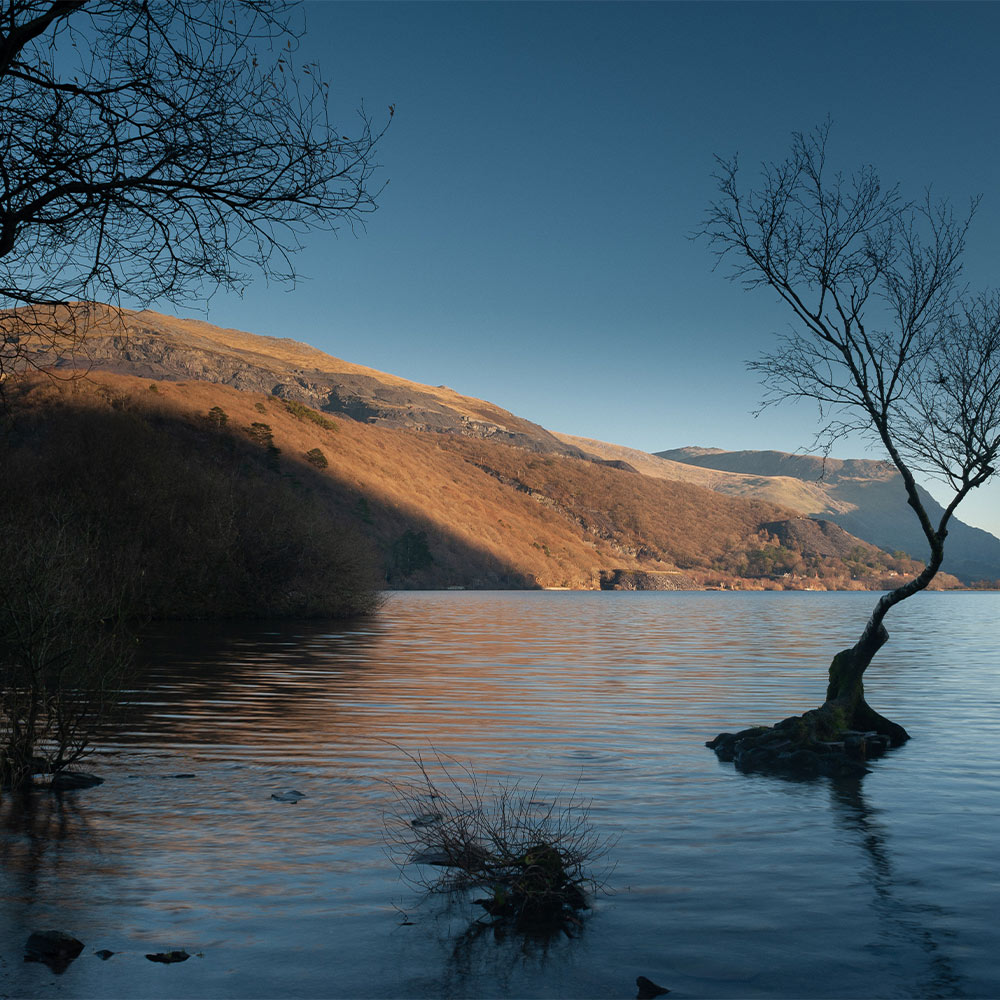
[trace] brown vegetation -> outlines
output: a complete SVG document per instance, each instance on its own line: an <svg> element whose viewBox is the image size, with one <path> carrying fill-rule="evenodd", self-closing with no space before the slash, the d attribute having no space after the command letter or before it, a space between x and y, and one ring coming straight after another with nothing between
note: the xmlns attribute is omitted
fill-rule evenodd
<svg viewBox="0 0 1000 1000"><path fill-rule="evenodd" d="M779 527L789 516L782 508L567 456L541 455L491 441L376 426L317 412L301 403L205 382L164 382L102 373L57 387L37 388L26 398L53 412L113 415L156 436L105 449L119 467L103 481L121 481L123 456L144 452L155 467L142 474L165 496L177 488L173 504L150 532L164 548L177 545L177 514L189 501L191 474L177 464L179 452L214 441L230 457L212 463L213 475L239 468L270 474L256 488L271 491L279 481L288 492L285 500L246 497L220 506L251 508L257 532L284 532L286 551L295 551L287 527L297 506L309 544L322 546L322 532L348 531L366 538L375 551L379 574L392 588L460 586L475 588L558 587L596 589L620 570L654 576L666 586L771 589L824 589L881 586L905 565L840 532L841 552L829 551L799 531ZM191 613L208 592L218 601L202 613L237 613L235 601L225 612L227 589L214 543L188 553L194 565L176 580L175 612ZM255 605L277 613L296 604L286 594L308 590L276 583L269 598ZM231 538L222 513L204 515L208 536ZM63 450L88 452L76 430ZM256 551L264 544L259 538L239 548ZM155 613L172 613L163 599Z"/></svg>
<svg viewBox="0 0 1000 1000"><path fill-rule="evenodd" d="M10 426L2 442L5 492L2 514L19 525L5 532L4 544L20 546L66 530L76 539L89 579L128 580L128 593L123 596L128 614L153 617L302 616L342 616L370 612L377 605L372 556L357 533L338 518L324 491L305 481L294 482L274 467L279 453L268 424L218 404L197 414L180 410L165 391L150 392L156 383L128 384L115 380L97 384L80 380L58 387L43 382L23 389L13 400Z"/></svg>

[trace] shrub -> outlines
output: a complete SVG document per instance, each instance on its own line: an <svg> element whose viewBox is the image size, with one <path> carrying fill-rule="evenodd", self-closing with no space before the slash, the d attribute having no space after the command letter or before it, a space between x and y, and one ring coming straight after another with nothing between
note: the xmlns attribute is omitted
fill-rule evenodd
<svg viewBox="0 0 1000 1000"><path fill-rule="evenodd" d="M390 578L399 577L406 578L421 570L429 568L433 564L434 560L429 548L426 532L407 529L392 544L390 550Z"/></svg>
<svg viewBox="0 0 1000 1000"><path fill-rule="evenodd" d="M358 499L355 510L361 521L369 525L373 524L373 519L369 503L366 497L363 496Z"/></svg>
<svg viewBox="0 0 1000 1000"><path fill-rule="evenodd" d="M300 420L311 422L325 429L334 431L338 430L336 423L319 412L295 400L284 400L284 404L288 412Z"/></svg>
<svg viewBox="0 0 1000 1000"><path fill-rule="evenodd" d="M484 908L491 922L525 932L549 934L581 924L577 913L589 907L587 894L605 888L607 871L595 874L589 869L607 855L615 840L597 835L589 820L589 804L578 799L574 790L564 801L545 802L538 782L524 789L516 780L498 779L491 783L454 759L433 751L433 763L403 751L419 772L419 778L405 782L388 782L394 806L384 814L384 830L390 855L404 877L427 892L485 889L488 895L473 901Z"/></svg>
<svg viewBox="0 0 1000 1000"><path fill-rule="evenodd" d="M207 418L210 424L219 429L225 427L228 422L228 415L222 407L218 406L214 406L208 411Z"/></svg>
<svg viewBox="0 0 1000 1000"><path fill-rule="evenodd" d="M56 774L86 755L99 729L115 710L132 662L134 632L125 612L133 608L137 571L128 561L110 568L95 556L96 541L86 524L64 520L69 511L48 509L43 496L38 503L13 501L5 496L0 524L0 690L0 786L20 789L30 784L35 773Z"/></svg>
<svg viewBox="0 0 1000 1000"><path fill-rule="evenodd" d="M328 467L328 461L322 450L317 447L312 449L305 453L305 457L308 462L319 469L324 469Z"/></svg>

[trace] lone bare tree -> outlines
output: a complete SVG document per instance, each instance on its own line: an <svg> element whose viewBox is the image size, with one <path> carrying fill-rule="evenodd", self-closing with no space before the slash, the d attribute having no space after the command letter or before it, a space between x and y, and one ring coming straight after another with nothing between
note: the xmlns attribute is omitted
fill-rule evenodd
<svg viewBox="0 0 1000 1000"><path fill-rule="evenodd" d="M375 208L374 151L383 131L362 108L352 126L337 127L328 116L328 88L317 65L296 65L301 31L293 3L270 0L5 0L0 11L0 311L0 379L32 366L32 358L77 350L88 313L69 304L96 300L145 305L164 299L175 303L222 288L242 288L254 272L275 279L294 278L292 258L306 229L353 225Z"/></svg>
<svg viewBox="0 0 1000 1000"><path fill-rule="evenodd" d="M820 403L826 446L844 433L862 433L891 460L903 479L908 503L920 523L930 551L922 573L879 599L857 643L834 656L820 720L836 729L876 730L897 745L909 738L904 728L875 712L865 701L862 678L874 655L889 638L883 622L891 607L927 587L941 566L949 521L964 497L994 475L1000 440L1000 295L991 292L971 297L959 283L966 233L978 202L960 217L944 202L904 200L897 186L884 188L874 167L865 165L850 175L832 171L826 161L830 122L807 134L795 134L788 159L764 166L757 188L745 192L738 183L738 160L717 160L718 197L711 205L700 234L708 240L720 262L732 264L731 276L749 289L770 288L787 304L795 321L776 349L751 364L765 385L765 405L792 397ZM922 473L947 485L951 498L935 525L923 505L914 479Z"/></svg>

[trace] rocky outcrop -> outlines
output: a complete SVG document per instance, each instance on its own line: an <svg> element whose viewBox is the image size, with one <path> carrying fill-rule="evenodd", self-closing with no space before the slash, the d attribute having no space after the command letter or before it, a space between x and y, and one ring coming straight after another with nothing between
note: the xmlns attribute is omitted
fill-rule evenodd
<svg viewBox="0 0 1000 1000"><path fill-rule="evenodd" d="M832 777L859 777L869 772L864 762L883 755L891 746L891 738L873 731L865 732L848 729L835 732L828 729L821 709L804 715L791 717L773 727L754 727L735 733L722 733L706 744L723 762L731 762L742 772L762 772L797 778Z"/></svg>
<svg viewBox="0 0 1000 1000"><path fill-rule="evenodd" d="M600 571L600 590L663 591L696 590L701 588L682 573L614 569Z"/></svg>
<svg viewBox="0 0 1000 1000"><path fill-rule="evenodd" d="M113 314L107 307L94 306L86 319L86 335L72 352L56 355L43 339L26 348L33 366L106 371L166 381L199 381L219 383L244 391L268 394L361 422L399 428L454 434L513 445L530 451L584 457L582 450L564 443L542 427L486 402L465 397L445 387L425 386L334 358L306 345L213 327L205 323L173 319L148 311L137 313L126 310Z"/></svg>

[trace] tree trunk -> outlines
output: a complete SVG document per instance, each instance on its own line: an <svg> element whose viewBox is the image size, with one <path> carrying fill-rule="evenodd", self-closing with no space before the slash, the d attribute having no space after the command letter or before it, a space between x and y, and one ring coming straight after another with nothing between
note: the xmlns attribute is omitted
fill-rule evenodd
<svg viewBox="0 0 1000 1000"><path fill-rule="evenodd" d="M837 654L834 658L829 669L829 681L825 702L820 711L833 717L837 722L836 728L877 732L888 737L892 746L899 746L910 738L903 727L887 719L870 707L864 698L863 675L875 654L888 640L889 635L880 621L874 628L867 629L856 645Z"/></svg>

